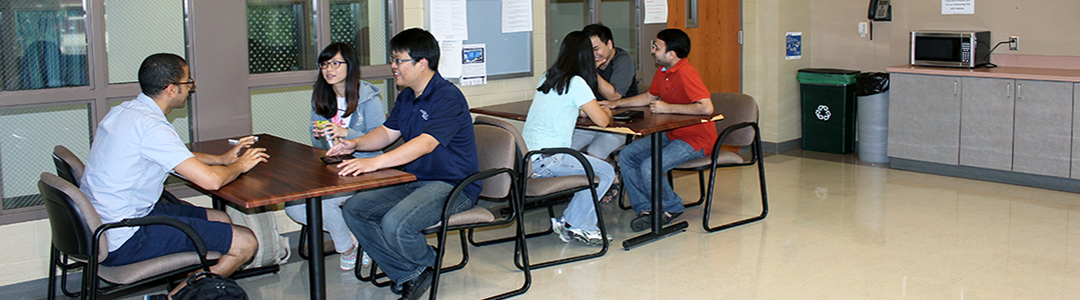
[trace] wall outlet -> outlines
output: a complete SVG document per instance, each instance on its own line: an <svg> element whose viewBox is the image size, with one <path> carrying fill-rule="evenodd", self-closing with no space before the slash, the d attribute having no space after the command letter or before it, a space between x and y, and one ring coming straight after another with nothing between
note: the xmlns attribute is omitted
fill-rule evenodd
<svg viewBox="0 0 1080 300"><path fill-rule="evenodd" d="M1009 39L1009 50L1013 51L1017 51L1018 49L1018 36L1010 36Z"/></svg>
<svg viewBox="0 0 1080 300"><path fill-rule="evenodd" d="M860 37L866 37L866 36L868 32L868 22L859 22L858 25L858 32L860 35Z"/></svg>

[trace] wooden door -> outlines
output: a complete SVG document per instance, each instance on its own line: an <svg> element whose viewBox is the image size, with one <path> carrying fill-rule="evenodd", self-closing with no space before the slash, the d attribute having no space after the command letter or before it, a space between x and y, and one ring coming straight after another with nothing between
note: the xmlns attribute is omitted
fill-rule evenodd
<svg viewBox="0 0 1080 300"><path fill-rule="evenodd" d="M711 92L741 92L741 46L739 42L739 32L741 28L741 0L698 0L699 10L699 26L695 28L686 28L686 8L687 0L668 0L668 27L681 29L687 32L691 40L691 50L688 58L701 75L704 82Z"/></svg>

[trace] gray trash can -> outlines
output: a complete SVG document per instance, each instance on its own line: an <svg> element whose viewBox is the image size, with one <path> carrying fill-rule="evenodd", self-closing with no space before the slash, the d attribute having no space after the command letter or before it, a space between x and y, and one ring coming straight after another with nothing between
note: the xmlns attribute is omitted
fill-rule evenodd
<svg viewBox="0 0 1080 300"><path fill-rule="evenodd" d="M889 74L881 72L865 72L856 75L857 115L858 124L857 129L858 142L857 140L858 159L869 163L888 163L889 159L887 155L888 128L889 86Z"/></svg>

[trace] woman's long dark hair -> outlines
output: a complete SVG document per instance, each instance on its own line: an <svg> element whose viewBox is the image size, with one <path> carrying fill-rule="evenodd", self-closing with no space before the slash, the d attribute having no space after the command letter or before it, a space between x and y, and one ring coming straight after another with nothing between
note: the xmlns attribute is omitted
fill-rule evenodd
<svg viewBox="0 0 1080 300"><path fill-rule="evenodd" d="M562 95L568 91L571 80L574 76L579 76L584 79L595 94L597 87L597 77L591 41L587 35L580 31L572 31L565 36L561 45L559 55L555 62L546 72L546 79L536 90L543 93L547 93L554 89L558 95Z"/></svg>
<svg viewBox="0 0 1080 300"><path fill-rule="evenodd" d="M332 43L322 50L318 58L318 65L331 60L335 55L340 54L346 65L345 89L346 109L341 117L349 117L357 108L359 99L360 73L360 66L351 46L343 43ZM312 93L312 107L315 113L328 119L334 117L338 110L336 96L332 86L325 81L320 68Z"/></svg>

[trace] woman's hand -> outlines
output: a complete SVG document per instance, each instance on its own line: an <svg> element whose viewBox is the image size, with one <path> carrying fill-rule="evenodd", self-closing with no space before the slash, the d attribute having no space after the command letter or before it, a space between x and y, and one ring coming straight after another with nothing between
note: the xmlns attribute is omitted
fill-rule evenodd
<svg viewBox="0 0 1080 300"><path fill-rule="evenodd" d="M349 129L336 124L331 122L327 122L320 124L316 120L313 124L313 128L312 133L317 137L329 137L332 139L343 139L347 137Z"/></svg>

